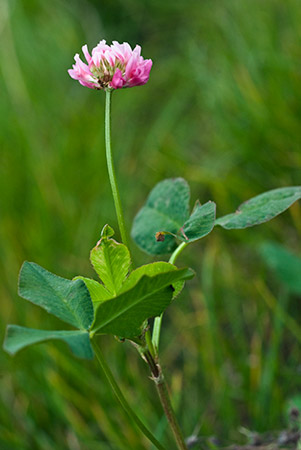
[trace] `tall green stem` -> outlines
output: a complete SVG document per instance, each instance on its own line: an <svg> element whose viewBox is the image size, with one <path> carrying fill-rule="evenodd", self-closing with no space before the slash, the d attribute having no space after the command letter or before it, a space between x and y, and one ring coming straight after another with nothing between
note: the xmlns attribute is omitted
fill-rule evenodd
<svg viewBox="0 0 301 450"><path fill-rule="evenodd" d="M98 361L104 374L112 388L113 391L119 403L122 407L128 416L133 420L136 425L140 430L153 444L157 449L162 450L166 450L158 441L153 435L144 425L132 409L125 398L120 389L109 367L106 362L102 353L99 347L92 338L91 342Z"/></svg>
<svg viewBox="0 0 301 450"><path fill-rule="evenodd" d="M152 341L156 351L157 353L159 348L160 335L163 317L163 312L160 317L156 317L154 321L153 332L152 337ZM188 244L189 243L183 242L178 246L172 254L169 260L169 263L174 264L177 258L180 254L185 248Z"/></svg>
<svg viewBox="0 0 301 450"><path fill-rule="evenodd" d="M124 219L118 187L113 159L111 144L111 104L112 90L106 90L105 116L105 139L106 153L107 165L112 192L118 223L122 241L128 248L128 242L125 225Z"/></svg>

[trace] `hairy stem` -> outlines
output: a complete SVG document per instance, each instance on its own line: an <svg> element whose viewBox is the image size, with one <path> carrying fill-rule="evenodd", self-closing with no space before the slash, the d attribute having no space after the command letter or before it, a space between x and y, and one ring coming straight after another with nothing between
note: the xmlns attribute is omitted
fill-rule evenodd
<svg viewBox="0 0 301 450"><path fill-rule="evenodd" d="M120 197L117 182L112 152L111 143L111 104L112 90L106 90L105 117L105 140L106 154L108 173L112 191L115 208L122 242L128 247L128 242L124 219Z"/></svg>
<svg viewBox="0 0 301 450"><path fill-rule="evenodd" d="M161 316L155 318L154 322L152 338L152 342L156 352L158 352L159 347L160 335L163 317L163 313L162 312ZM169 263L174 264L177 258L183 250L187 247L188 243L184 242L178 246L172 254L169 260Z"/></svg>
<svg viewBox="0 0 301 450"><path fill-rule="evenodd" d="M157 390L160 400L162 406L169 425L171 429L173 434L179 450L188 450L184 440L181 430L177 421L176 416L171 403L169 395L168 390L161 367L157 364L149 350L145 350L143 354L145 359L148 364L152 374L152 377L156 385Z"/></svg>
<svg viewBox="0 0 301 450"><path fill-rule="evenodd" d="M153 444L157 449L162 450L166 450L155 437L144 425L132 409L128 403L120 389L118 384L113 375L108 365L105 360L101 350L94 340L91 340L92 346L94 351L101 368L115 395L119 403L126 413L133 421L140 430Z"/></svg>

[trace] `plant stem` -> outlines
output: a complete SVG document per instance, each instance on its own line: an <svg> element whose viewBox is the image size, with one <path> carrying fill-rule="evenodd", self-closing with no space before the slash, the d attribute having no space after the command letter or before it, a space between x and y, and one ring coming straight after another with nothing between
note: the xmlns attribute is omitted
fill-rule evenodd
<svg viewBox="0 0 301 450"><path fill-rule="evenodd" d="M154 322L152 338L152 342L156 352L158 353L159 346L160 334L162 323L163 318L163 314L162 312L161 316L155 318ZM169 260L169 263L174 264L177 258L180 254L186 247L189 244L185 242L182 242L175 250L172 254Z"/></svg>
<svg viewBox="0 0 301 450"><path fill-rule="evenodd" d="M154 347L153 344L150 332L150 330L147 330L145 334L145 340L148 348L153 358L157 357L156 356L156 352Z"/></svg>
<svg viewBox="0 0 301 450"><path fill-rule="evenodd" d="M152 378L156 385L157 390L160 400L162 406L166 417L170 427L172 431L179 450L188 450L184 440L181 430L177 421L175 413L171 404L166 382L161 368L156 362L153 358L151 353L149 350L145 350L143 353L146 360L150 368L152 374Z"/></svg>
<svg viewBox="0 0 301 450"><path fill-rule="evenodd" d="M106 154L108 173L112 191L115 208L122 242L128 247L128 242L123 214L116 176L113 159L111 145L111 104L112 90L106 90L105 115L105 140Z"/></svg>
<svg viewBox="0 0 301 450"><path fill-rule="evenodd" d="M169 260L169 263L174 264L176 260L181 253L188 245L188 243L186 242L182 242L175 250L172 254Z"/></svg>
<svg viewBox="0 0 301 450"><path fill-rule="evenodd" d="M120 389L116 380L105 360L103 355L99 347L93 339L91 340L92 346L94 351L105 376L107 380L111 386L114 393L119 403L129 417L134 421L136 425L140 430L153 444L157 449L162 450L166 450L158 441L153 435L144 425L132 409L128 403Z"/></svg>
<svg viewBox="0 0 301 450"><path fill-rule="evenodd" d="M173 409L171 403L167 387L163 375L162 376L163 380L156 384L157 389L160 399L163 408L167 419L172 430L179 449L180 450L188 450L184 440L181 430L179 426Z"/></svg>

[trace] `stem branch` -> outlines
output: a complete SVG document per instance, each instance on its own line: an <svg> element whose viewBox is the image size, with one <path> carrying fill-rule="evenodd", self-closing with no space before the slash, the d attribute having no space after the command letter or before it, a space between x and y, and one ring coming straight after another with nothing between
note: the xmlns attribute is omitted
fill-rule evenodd
<svg viewBox="0 0 301 450"><path fill-rule="evenodd" d="M161 329L163 317L163 313L162 312L161 316L155 318L154 322L152 338L152 342L156 352L158 353L160 336ZM189 244L185 242L182 242L175 250L172 254L169 260L169 263L174 264L177 258L184 249Z"/></svg>

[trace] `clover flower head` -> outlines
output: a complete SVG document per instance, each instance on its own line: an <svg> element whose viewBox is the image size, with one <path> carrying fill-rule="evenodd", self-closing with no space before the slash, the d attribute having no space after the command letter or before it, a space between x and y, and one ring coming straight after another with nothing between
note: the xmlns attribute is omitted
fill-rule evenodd
<svg viewBox="0 0 301 450"><path fill-rule="evenodd" d="M82 50L87 62L87 64L81 60L79 54L74 55L75 63L72 69L67 70L70 76L84 86L94 89L117 89L142 85L147 83L152 65L152 59L144 59L141 55L141 47L138 45L132 50L131 46L125 42L121 44L114 40L111 46L107 45L105 40L101 40L90 55L86 44L82 48Z"/></svg>

